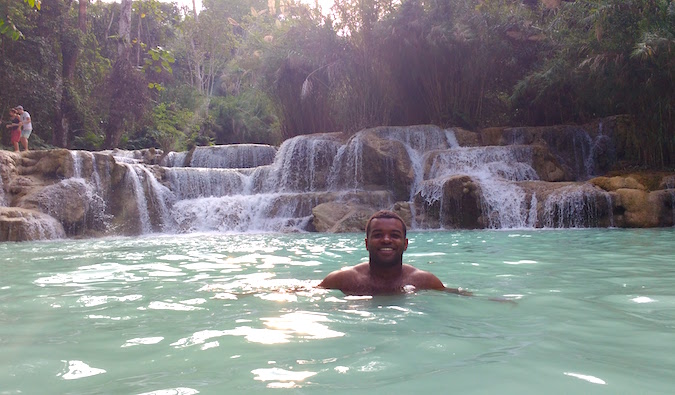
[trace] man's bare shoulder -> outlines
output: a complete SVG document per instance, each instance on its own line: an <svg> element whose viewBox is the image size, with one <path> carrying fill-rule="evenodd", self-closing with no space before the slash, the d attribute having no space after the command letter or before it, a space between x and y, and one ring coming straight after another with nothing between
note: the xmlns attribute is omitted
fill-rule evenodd
<svg viewBox="0 0 675 395"><path fill-rule="evenodd" d="M362 263L352 267L346 267L332 272L325 277L318 287L330 289L340 289L357 281L368 269L368 263Z"/></svg>
<svg viewBox="0 0 675 395"><path fill-rule="evenodd" d="M409 265L404 265L404 275L405 279L404 281L414 286L419 289L434 289L441 290L445 288L444 284L442 282L438 277L431 273L414 267Z"/></svg>

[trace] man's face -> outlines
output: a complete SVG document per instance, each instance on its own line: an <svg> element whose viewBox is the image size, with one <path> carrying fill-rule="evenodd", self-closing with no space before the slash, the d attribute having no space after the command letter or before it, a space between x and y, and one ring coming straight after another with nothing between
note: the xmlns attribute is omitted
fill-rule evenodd
<svg viewBox="0 0 675 395"><path fill-rule="evenodd" d="M376 218L371 221L370 228L370 232L365 240L366 248L369 252L370 261L371 265L383 267L399 265L402 263L402 256L408 245L408 240L404 234L403 225L398 219L392 218Z"/></svg>

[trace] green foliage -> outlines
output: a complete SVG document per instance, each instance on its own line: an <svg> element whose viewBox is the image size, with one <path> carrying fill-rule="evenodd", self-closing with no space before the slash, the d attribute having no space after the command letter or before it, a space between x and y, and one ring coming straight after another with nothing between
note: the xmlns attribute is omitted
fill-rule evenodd
<svg viewBox="0 0 675 395"><path fill-rule="evenodd" d="M96 151L100 150L103 144L104 139L102 135L92 132L88 131L84 131L83 135L76 135L73 140L73 149Z"/></svg>
<svg viewBox="0 0 675 395"><path fill-rule="evenodd" d="M166 50L159 46L151 49L147 52L149 56L145 58L144 70L150 68L154 69L155 72L159 73L163 71L172 72L171 64L175 63L175 58L171 52Z"/></svg>
<svg viewBox="0 0 675 395"><path fill-rule="evenodd" d="M248 143L280 144L282 140L278 127L276 118L273 114L271 104L268 98L260 91L248 90L239 95L215 98L211 101L212 113L214 118L215 144Z"/></svg>
<svg viewBox="0 0 675 395"><path fill-rule="evenodd" d="M148 136L152 138L159 146L165 152L185 150L187 147L188 140L193 131L199 127L193 124L194 115L190 110L182 109L174 103L161 103L153 108L152 115L152 122L148 129Z"/></svg>
<svg viewBox="0 0 675 395"><path fill-rule="evenodd" d="M143 69L147 73L154 72L154 74L161 74L163 71L172 75L173 71L171 65L176 61L172 53L159 46L149 50L145 59ZM151 82L148 83L148 89L160 91L165 89L161 82Z"/></svg>
<svg viewBox="0 0 675 395"><path fill-rule="evenodd" d="M10 16L8 12L2 12L2 16L7 16L6 20L0 17L0 44L3 36L8 37L15 41L19 39L24 37L23 33L16 27ZM41 0L23 0L24 3L29 5L30 8L34 8L40 11L41 5ZM15 5L13 6L7 5L8 8L12 8L16 9L18 7ZM5 7L2 7L4 11Z"/></svg>
<svg viewBox="0 0 675 395"><path fill-rule="evenodd" d="M640 145L619 143L635 148L627 154L634 164L660 167L675 163L675 119L673 115L675 106L675 63L672 52L675 47L675 18L673 2L664 0L641 0L621 1L615 0L591 1L587 0L567 3L547 20L548 36L552 45L552 51L534 71L521 80L514 91L513 103L520 122L528 124L545 124L571 122L585 122L595 118L617 114L632 114L641 126L640 136L625 135L626 138L642 141Z"/></svg>
<svg viewBox="0 0 675 395"><path fill-rule="evenodd" d="M564 0L558 8L547 9L542 2L514 0L336 0L333 16L325 16L304 3L260 0L204 0L205 9L197 16L166 3L153 0L134 1L131 22L132 45L128 65L119 63L116 38L120 3L88 2L86 33L78 30L76 3L64 0L22 1L0 0L0 104L1 110L21 103L35 120L35 135L48 142L65 127L72 148L89 149L118 146L139 148L160 146L166 150L178 150L201 144L246 142L281 143L282 139L301 134L335 131L356 131L365 127L385 125L433 124L474 128L495 125L540 125L584 122L610 115L631 114L636 124L623 128L616 143L626 152L623 161L655 167L675 166L675 2L671 0ZM76 68L67 68L67 58L77 55Z"/></svg>

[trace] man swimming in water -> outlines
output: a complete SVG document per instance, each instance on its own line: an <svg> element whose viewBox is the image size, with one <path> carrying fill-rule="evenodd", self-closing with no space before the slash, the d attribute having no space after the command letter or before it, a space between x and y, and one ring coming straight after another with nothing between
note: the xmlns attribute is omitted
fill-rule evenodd
<svg viewBox="0 0 675 395"><path fill-rule="evenodd" d="M369 262L359 264L353 267L335 271L325 277L318 287L329 289L338 289L348 295L373 295L392 294L408 292L412 290L439 290L462 295L471 295L471 293L462 289L448 288L433 274L402 263L402 256L408 245L407 232L405 223L396 213L386 210L381 210L372 215L367 223L365 245L369 253Z"/></svg>

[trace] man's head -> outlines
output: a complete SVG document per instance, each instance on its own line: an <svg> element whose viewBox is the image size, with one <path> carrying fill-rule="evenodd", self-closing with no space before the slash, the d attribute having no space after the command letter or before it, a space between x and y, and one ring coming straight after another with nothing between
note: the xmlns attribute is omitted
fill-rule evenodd
<svg viewBox="0 0 675 395"><path fill-rule="evenodd" d="M390 211L380 211L371 216L367 224L365 244L369 254L369 261L371 269L376 268L383 269L402 265L402 256L408 245L408 240L406 237L406 226L402 219L396 214Z"/></svg>
<svg viewBox="0 0 675 395"><path fill-rule="evenodd" d="M371 228L371 224L375 219L382 218L396 219L401 223L403 231L403 235L406 236L407 230L405 223L401 217L393 211L387 210L380 210L372 215L367 222L366 227L366 237L368 237L370 233Z"/></svg>
<svg viewBox="0 0 675 395"><path fill-rule="evenodd" d="M20 104L19 106L15 107L15 111L16 110L19 112L23 112L24 110L22 106Z"/></svg>

